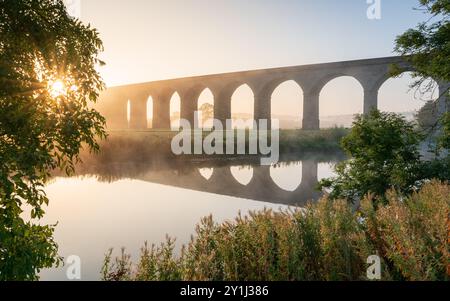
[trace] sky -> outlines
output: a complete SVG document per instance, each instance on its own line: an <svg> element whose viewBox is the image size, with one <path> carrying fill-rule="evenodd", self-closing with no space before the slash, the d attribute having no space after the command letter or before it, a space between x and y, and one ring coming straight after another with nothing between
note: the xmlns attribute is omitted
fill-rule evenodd
<svg viewBox="0 0 450 301"><path fill-rule="evenodd" d="M108 63L100 71L107 85L111 86L190 76L257 69L380 57L395 55L393 51L396 36L428 18L424 13L413 9L419 7L418 0L381 0L381 20L372 20L367 17L368 0L126 0L81 0L81 19L99 30L105 49L102 58ZM321 115L340 113L356 113L362 110L361 87L351 78L338 78L325 87L321 104ZM406 97L409 79L396 79L394 84L386 83L386 97L405 97L395 102L387 101L387 109L394 111L406 111L414 109L421 105L411 103ZM294 85L289 83L274 96L288 100L274 110L280 114L292 113L294 107L301 111ZM350 99L344 104L337 102L343 97ZM249 93L241 92L241 98L248 97Z"/></svg>

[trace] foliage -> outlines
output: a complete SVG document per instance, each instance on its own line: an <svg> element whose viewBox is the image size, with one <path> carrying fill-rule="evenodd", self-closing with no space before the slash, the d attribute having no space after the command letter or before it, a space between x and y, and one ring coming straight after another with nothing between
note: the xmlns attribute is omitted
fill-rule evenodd
<svg viewBox="0 0 450 301"><path fill-rule="evenodd" d="M421 23L414 29L410 29L401 35L397 37L396 42L395 50L402 55L414 66L415 70L414 76L418 78L417 82L412 86L419 87L430 77L438 81L446 82L450 82L450 21L449 17L450 11L450 0L419 0L423 10L432 17L426 22ZM442 116L438 116L437 121L434 126L432 133L438 132L440 136L438 143L438 150L444 150L448 151L449 147L444 143L450 139L449 112ZM449 91L438 91L444 97L449 97ZM395 75L404 71L396 67L393 71ZM436 88L432 85L428 85L426 90L430 91ZM435 110L438 105L434 104Z"/></svg>
<svg viewBox="0 0 450 301"><path fill-rule="evenodd" d="M145 245L141 252L139 263L134 266L127 265L122 259L127 257L116 258L115 264L111 264L111 252L106 255L102 279L111 281L126 280L192 280L196 281L213 280L236 281L261 280L348 280L357 278L361 275L365 265L361 259L365 254L360 256L359 239L364 241L364 235L346 203L323 200L318 207L310 206L307 213L300 211L275 212L268 210L250 213L250 216L239 216L233 222L215 223L211 216L202 219L196 230L196 234L188 245L183 248L179 257L175 255L173 242L170 238L158 247ZM130 268L122 272L124 265Z"/></svg>
<svg viewBox="0 0 450 301"><path fill-rule="evenodd" d="M55 226L38 226L23 220L22 214L24 204L31 209L31 220L43 218L44 213L43 206L49 203L43 188L51 169L62 168L68 173L72 173L80 150L85 146L92 150L97 150L96 136L105 137L104 118L97 112L89 107L89 103L95 101L104 85L95 68L102 63L97 57L102 48L102 43L95 30L68 15L62 0L0 0L0 219L0 279L28 280L37 278L37 274L41 268L50 267L60 262L57 256L57 246L51 237Z"/></svg>
<svg viewBox="0 0 450 301"><path fill-rule="evenodd" d="M424 132L432 131L434 126L435 127L438 120L437 112L436 108L435 103L434 101L427 101L424 106L420 109L418 111L415 116L419 129Z"/></svg>
<svg viewBox="0 0 450 301"><path fill-rule="evenodd" d="M208 103L203 103L200 108L200 112L202 113L202 119L201 121L203 127L207 121L213 119L214 117L214 107L212 104Z"/></svg>
<svg viewBox="0 0 450 301"><path fill-rule="evenodd" d="M448 112L442 117L441 121L442 125L442 134L438 141L439 146L441 149L450 150L450 113Z"/></svg>
<svg viewBox="0 0 450 301"><path fill-rule="evenodd" d="M441 184L437 180L427 184L418 192L414 192L411 196L404 198L393 191L387 192L388 204L375 210L371 198L366 198L362 203L362 210L366 219L366 231L369 238L373 243L379 253L390 266L390 275L396 280L427 281L448 280L447 269L450 257L448 241L448 220L450 212L450 186Z"/></svg>
<svg viewBox="0 0 450 301"><path fill-rule="evenodd" d="M425 161L421 162L420 169L421 173L421 178L426 180L436 178L434 179L439 179L443 181L450 181L450 156L445 156L447 157L434 159L429 161Z"/></svg>
<svg viewBox="0 0 450 301"><path fill-rule="evenodd" d="M251 213L247 216L240 215L233 221L227 221L221 224L215 223L211 216L201 220L189 244L183 247L179 255L175 255L174 240L169 238L158 247L145 245L141 251L141 256L137 264L133 264L125 252L112 263L112 250L106 255L102 272L102 279L109 281L136 280L141 281L170 280L266 281L281 280L366 280L367 257L378 253L382 259L382 280L447 280L445 271L449 256L447 241L447 216L450 212L450 186L434 181L425 185L421 191L403 200L391 190L387 195L388 202L375 211L370 196L363 201L363 209L356 213L345 200L332 201L326 198L303 209L276 212L269 210Z"/></svg>
<svg viewBox="0 0 450 301"><path fill-rule="evenodd" d="M348 129L340 127L334 127L336 128L322 129L319 131L288 130L280 130L280 142L279 140L280 153L300 153L309 151L322 153L327 152L341 152L340 141L350 132Z"/></svg>
<svg viewBox="0 0 450 301"><path fill-rule="evenodd" d="M401 35L397 37L396 42L395 50L401 54L407 56L409 61L415 66L417 76L432 77L436 79L450 81L450 62L448 58L450 57L450 45L448 38L450 35L450 24L449 19L450 9L449 0L419 0L426 13L431 14L432 18L428 21L420 24L414 29L410 29Z"/></svg>
<svg viewBox="0 0 450 301"><path fill-rule="evenodd" d="M25 222L19 218L14 218L10 224L10 229L1 229L1 241L0 280L38 280L36 273L43 267L50 267L59 262L57 251L57 245L52 238L54 230L53 226L46 226L36 225L29 222Z"/></svg>
<svg viewBox="0 0 450 301"><path fill-rule="evenodd" d="M335 199L342 198L354 202L361 200L367 193L373 193L384 200L384 194L388 189L393 188L405 193L410 192L414 187L419 177L420 158L418 150L419 136L414 129L414 125L408 122L402 117L393 113L386 113L374 110L366 116L358 116L349 135L342 140L341 146L351 158L340 163L335 167L336 177L323 180L319 183L320 188L327 188L330 192L330 198Z"/></svg>

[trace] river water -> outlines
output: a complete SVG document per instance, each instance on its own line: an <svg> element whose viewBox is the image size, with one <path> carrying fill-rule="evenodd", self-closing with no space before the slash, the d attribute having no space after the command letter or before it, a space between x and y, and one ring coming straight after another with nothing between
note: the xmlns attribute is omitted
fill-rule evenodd
<svg viewBox="0 0 450 301"><path fill-rule="evenodd" d="M232 219L240 212L270 208L275 210L286 209L290 206L302 206L308 201L317 199L321 195L314 189L319 179L333 176L332 166L339 160L334 156L324 156L319 159L309 156L289 159L275 166L263 167L256 164L234 160L190 162L168 167L163 164L149 165L133 162L103 162L99 165L91 164L74 177L65 177L57 176L47 185L46 190L50 203L42 222L48 224L58 223L55 233L55 239L59 246L59 254L65 258L76 254L81 260L81 280L99 280L101 267L105 253L111 248L115 249L114 254L118 255L122 246L136 259L145 241L157 244L165 240L166 233L176 238L178 246L188 242L197 222L203 217L212 214L215 220L219 222ZM40 274L42 280L67 280L66 272L68 265L62 267L44 270Z"/></svg>

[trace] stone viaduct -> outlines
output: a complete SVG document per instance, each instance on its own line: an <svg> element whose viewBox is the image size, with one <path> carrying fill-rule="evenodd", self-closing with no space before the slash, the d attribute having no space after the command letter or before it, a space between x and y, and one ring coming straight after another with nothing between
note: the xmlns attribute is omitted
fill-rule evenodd
<svg viewBox="0 0 450 301"><path fill-rule="evenodd" d="M254 120L271 119L271 96L279 84L292 79L303 89L303 115L302 128L306 130L314 130L319 129L319 98L322 88L330 81L341 76L350 76L356 79L364 89L364 114L378 106L378 90L385 81L390 78L390 66L396 64L405 71L413 71L409 64L401 57L380 58L328 63L247 71L175 79L113 87L109 88L101 94L99 103L95 107L106 117L108 129L124 129L141 130L147 128L147 100L151 96L153 100L153 129L170 129L170 101L173 94L177 91L181 100L181 117L193 123L194 119L194 113L197 109L199 95L208 87L213 94L214 98L214 117L223 122L231 117L231 98L236 89L246 83L254 93ZM447 89L450 85L438 82L440 90ZM440 110L448 110L447 104L442 104ZM128 101L130 101L130 116L128 121Z"/></svg>

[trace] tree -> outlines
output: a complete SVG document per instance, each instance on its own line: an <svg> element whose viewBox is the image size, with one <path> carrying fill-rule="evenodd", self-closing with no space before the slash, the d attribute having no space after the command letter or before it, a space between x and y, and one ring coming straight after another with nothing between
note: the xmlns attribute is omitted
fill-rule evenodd
<svg viewBox="0 0 450 301"><path fill-rule="evenodd" d="M396 42L395 50L406 57L412 63L415 68L417 77L431 77L436 79L450 81L450 45L449 41L450 33L450 22L449 18L450 12L450 0L420 0L421 7L426 13L431 15L429 21L420 24L414 29L410 29L401 35L397 37Z"/></svg>
<svg viewBox="0 0 450 301"><path fill-rule="evenodd" d="M57 254L57 245L53 238L54 225L42 226L35 223L44 216L43 206L49 204L43 188L53 169L59 168L70 174L79 160L79 152L84 147L95 152L98 148L96 137L104 138L106 134L104 128L105 120L99 113L89 107L90 103L96 101L104 85L95 67L104 63L97 58L102 48L102 43L96 30L69 16L62 0L0 0L0 270L0 280L33 280L38 278L37 273L43 268L47 268L59 263L60 259ZM22 217L24 204L31 209L29 217Z"/></svg>
<svg viewBox="0 0 450 301"><path fill-rule="evenodd" d="M428 162L421 162L417 149L419 143L425 136L415 131L413 124L407 122L397 115L373 111L367 116L358 117L350 134L342 141L342 146L350 155L351 159L336 166L337 177L324 180L318 186L330 189L332 198L345 198L353 202L361 199L366 193L375 193L381 200L385 200L384 192L393 186L397 191L408 194L425 180L433 179L450 180L450 159L448 155ZM418 79L413 85L420 93L431 93L436 88L429 79L430 77L439 81L450 82L450 24L449 20L450 8L450 0L419 0L423 10L431 16L430 20L420 24L414 29L410 29L403 34L397 37L395 50L406 58L415 68L414 76ZM450 113L438 114L436 102L429 102L417 115L418 126L431 140L436 139L434 151L438 154L448 152L450 144ZM394 66L393 75L400 75L404 70ZM449 91L440 91L441 96L447 96Z"/></svg>
<svg viewBox="0 0 450 301"><path fill-rule="evenodd" d="M200 106L200 110L202 113L202 126L204 126L206 122L207 121L213 118L214 118L214 107L212 104L208 103L205 103Z"/></svg>
<svg viewBox="0 0 450 301"><path fill-rule="evenodd" d="M412 191L415 187L416 182L420 176L420 157L418 151L418 146L420 138L412 123L406 121L402 116L392 113L385 113L374 109L366 116L362 115L357 116L350 134L344 138L341 143L342 148L348 153L350 159L338 164L335 169L338 176L320 181L319 187L330 189L330 199L346 199L352 202L359 202L367 193L373 193L381 200L385 200L385 192L392 188L405 193Z"/></svg>
<svg viewBox="0 0 450 301"><path fill-rule="evenodd" d="M423 107L419 110L415 116L415 118L418 124L420 130L424 131L425 132L432 130L438 120L438 117L436 113L434 101L427 101Z"/></svg>
<svg viewBox="0 0 450 301"><path fill-rule="evenodd" d="M415 29L410 29L401 35L397 37L395 51L404 56L415 68L414 76L418 78L413 87L419 87L430 77L442 82L450 82L450 1L448 0L419 0L423 11L432 16L427 22L420 23ZM436 123L433 127L440 135L439 141L446 141L450 135L450 127L444 124L450 120L449 112L439 116ZM392 74L397 75L404 71L395 67ZM450 95L448 90L438 92L443 96ZM428 85L428 92L436 88L432 85ZM438 147L445 148L445 143L438 143Z"/></svg>

